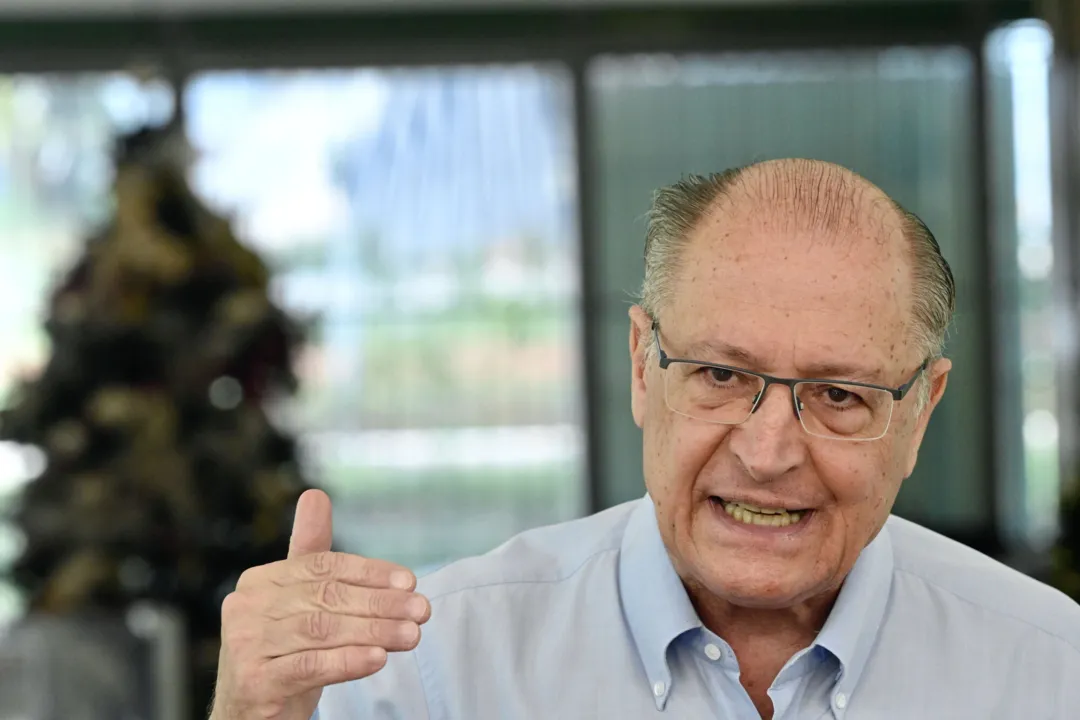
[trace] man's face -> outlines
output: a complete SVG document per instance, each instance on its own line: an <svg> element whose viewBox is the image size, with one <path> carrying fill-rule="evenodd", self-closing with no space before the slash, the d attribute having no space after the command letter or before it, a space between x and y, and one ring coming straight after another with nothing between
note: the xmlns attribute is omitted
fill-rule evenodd
<svg viewBox="0 0 1080 720"><path fill-rule="evenodd" d="M929 368L923 381L931 383L931 402L917 414L918 387L895 405L887 434L878 440L859 442L822 438L806 434L795 414L789 389L772 385L749 420L737 426L708 423L672 412L665 401L664 374L654 356L646 360L646 346L652 342L651 319L636 307L631 311L632 396L635 421L643 429L645 482L656 507L661 533L678 572L687 583L742 607L786 607L835 590L888 517L903 479L911 473L929 416L944 389L950 362L942 359ZM865 370L855 379L895 388L906 382L925 359L909 344L911 305L909 266L897 228L878 222L842 238L821 236L820 231L796 231L766 218L726 213L724 217L706 217L686 246L672 296L660 315L661 345L669 356L731 365L783 377L820 377L809 369L829 365L856 366ZM785 527L746 526L726 512L722 500L741 499L763 508L807 509L799 522ZM738 348L734 353L716 349L726 346Z"/></svg>

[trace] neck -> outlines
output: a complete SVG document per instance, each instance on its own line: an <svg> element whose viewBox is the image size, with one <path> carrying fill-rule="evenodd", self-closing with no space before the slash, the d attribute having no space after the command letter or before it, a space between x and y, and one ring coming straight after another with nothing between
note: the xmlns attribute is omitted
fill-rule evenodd
<svg viewBox="0 0 1080 720"><path fill-rule="evenodd" d="M704 589L687 583L687 588L690 598L704 625L719 636L730 642L729 637L735 638L745 636L761 640L772 638L803 639L806 645L811 643L824 624L839 593L838 589L790 607L770 608L740 606L718 597Z"/></svg>
<svg viewBox="0 0 1080 720"><path fill-rule="evenodd" d="M742 607L711 594L703 588L687 583L688 594L704 625L727 642L734 652L739 665L741 682L763 718L771 718L773 714L772 703L767 693L780 671L794 654L811 645L825 622L838 594L838 590L791 607L779 608Z"/></svg>
<svg viewBox="0 0 1080 720"><path fill-rule="evenodd" d="M826 620L839 593L838 589L790 607L776 608L746 607L737 605L688 583L686 588L704 626L726 641L734 651L744 674L758 677L768 685L792 655L812 644Z"/></svg>

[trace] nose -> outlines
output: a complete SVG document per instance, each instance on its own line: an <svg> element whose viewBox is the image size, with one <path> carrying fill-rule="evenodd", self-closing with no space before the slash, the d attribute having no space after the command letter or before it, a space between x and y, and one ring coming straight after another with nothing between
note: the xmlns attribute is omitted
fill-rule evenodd
<svg viewBox="0 0 1080 720"><path fill-rule="evenodd" d="M802 464L806 457L806 434L793 410L793 401L791 390L781 385L774 385L767 388L756 409L746 421L732 429L728 436L730 449L754 479L763 483L782 477Z"/></svg>

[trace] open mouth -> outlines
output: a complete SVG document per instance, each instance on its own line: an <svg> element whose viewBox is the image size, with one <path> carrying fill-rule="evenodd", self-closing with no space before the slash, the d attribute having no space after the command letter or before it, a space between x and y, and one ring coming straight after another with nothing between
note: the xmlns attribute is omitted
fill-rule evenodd
<svg viewBox="0 0 1080 720"><path fill-rule="evenodd" d="M714 496L709 499L736 521L744 524L771 527L785 527L799 523L809 516L813 510L807 509L799 509L771 508L761 507L747 503L729 501Z"/></svg>

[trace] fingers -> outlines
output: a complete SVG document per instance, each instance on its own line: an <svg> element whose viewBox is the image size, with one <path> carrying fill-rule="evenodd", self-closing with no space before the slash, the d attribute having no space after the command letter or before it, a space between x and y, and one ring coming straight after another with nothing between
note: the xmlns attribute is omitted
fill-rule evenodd
<svg viewBox="0 0 1080 720"><path fill-rule="evenodd" d="M296 695L312 689L359 679L372 675L383 667L387 660L387 652L379 647L350 646L325 650L309 650L273 659L268 662L264 668L266 678L277 685L289 696Z"/></svg>
<svg viewBox="0 0 1080 720"><path fill-rule="evenodd" d="M353 645L378 646L390 651L412 650L420 639L419 625L430 619L431 605L423 595L401 590L364 588L331 581L276 587L276 592L269 594L258 590L240 591L230 594L223 606L223 638L229 646L250 650L263 659L276 658L306 650L329 649Z"/></svg>
<svg viewBox="0 0 1080 720"><path fill-rule="evenodd" d="M332 542L332 506L329 497L323 491L311 489L304 492L297 502L288 556L291 558L309 554L330 551Z"/></svg>
<svg viewBox="0 0 1080 720"><path fill-rule="evenodd" d="M238 581L237 588L260 587L269 584L282 586L323 581L336 581L347 584L375 588L394 588L411 591L416 585L415 575L406 568L391 562L338 552L316 552L257 567L244 572Z"/></svg>
<svg viewBox="0 0 1080 720"><path fill-rule="evenodd" d="M419 594L398 590L376 589L349 585L332 581L300 584L281 588L272 606L266 608L267 618L278 620L294 615L313 612L322 612L370 618L396 620L407 620L417 623L425 623L429 618L430 606L426 598Z"/></svg>
<svg viewBox="0 0 1080 720"><path fill-rule="evenodd" d="M273 621L267 626L265 640L270 651L269 657L281 657L311 650L321 650L357 646L379 647L391 652L412 650L419 642L421 630L418 624L411 621L368 618L330 613L323 611L312 611Z"/></svg>

